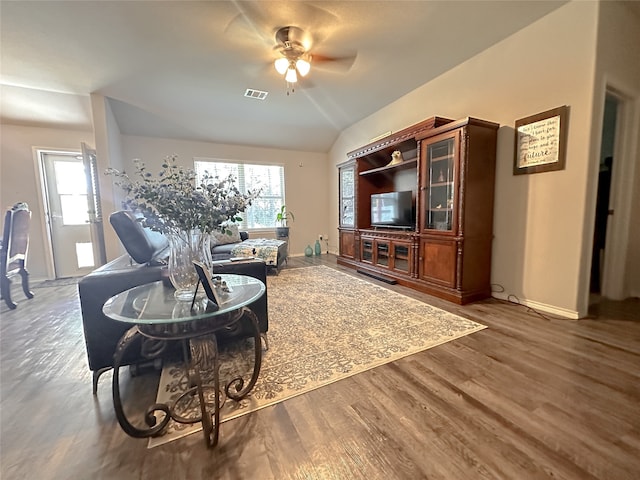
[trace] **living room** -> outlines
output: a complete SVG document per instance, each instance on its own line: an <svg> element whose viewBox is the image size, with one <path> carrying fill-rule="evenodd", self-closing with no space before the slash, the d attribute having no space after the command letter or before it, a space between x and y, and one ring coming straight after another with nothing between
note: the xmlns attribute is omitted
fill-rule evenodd
<svg viewBox="0 0 640 480"><path fill-rule="evenodd" d="M620 85L610 85L633 98L635 57L626 49L613 47L632 43L637 30L634 14L626 15L627 6L613 2L594 3L570 2L497 44L453 68L341 132L329 151L291 150L120 134L109 99L95 93L90 99L94 132L44 126L34 127L3 123L2 198L3 206L24 200L32 206L34 223L45 228L38 174L33 157L32 147L76 149L82 141L97 147L99 166L123 168L134 158L142 158L151 168L158 167L164 156L176 154L187 163L195 157L220 158L243 162L257 159L285 166L287 204L297 217L291 236L291 254L298 254L321 233L329 236L330 250L337 253L337 173L334 166L344 161L346 152L365 144L382 133L400 129L436 114L455 119L473 116L499 123L494 223L492 282L504 286L505 292L552 313L576 319L587 314L589 299L590 242L596 191L595 172L599 159L595 146L600 142L599 126L608 79L616 79ZM568 161L565 171L540 175L512 176L514 120L562 105L570 106L570 124L567 142ZM640 260L636 253L640 235L633 222L621 219L614 232L619 238L609 280L612 299L639 295ZM619 162L621 188L620 210L630 219L639 199L630 194L637 189L639 174L633 172L633 162ZM31 240L30 264L34 278L51 278L49 252L42 236ZM111 184L106 177L101 183L103 212L117 210L117 200L111 196ZM106 248L109 259L122 251L116 237L105 228ZM636 125L631 116L626 157L632 159ZM547 74L530 75L530 64L537 61L550 65ZM504 69L504 58L509 58L509 69ZM528 52L526 62L518 52ZM535 52L529 47L535 41Z"/></svg>
<svg viewBox="0 0 640 480"><path fill-rule="evenodd" d="M0 199L5 206L26 200L32 207L34 229L39 233L31 239L29 266L34 281L51 278L45 237L46 223L42 209L34 147L76 149L82 141L95 146L103 166L128 167L132 158L143 158L153 169L167 154L176 154L187 163L198 157L231 159L238 162L256 160L281 164L285 167L286 203L297 216L291 232L291 253L302 257L305 245L314 242L318 234L328 234L330 250L337 253L338 198L337 165L345 160L347 152L368 143L372 138L389 131L396 131L436 114L455 119L473 116L499 123L494 222L492 283L502 285L505 294L495 291L496 299L513 295L524 303L555 316L576 319L588 316L590 254L604 98L608 87L622 93L637 113L640 79L638 61L631 45L640 44L639 22L635 10L621 2L561 2L548 14L448 70L341 131L328 150L289 149L164 137L121 134L113 112L113 100L96 93L83 99L89 107L93 130L76 129L70 124L32 126L2 118L2 174ZM520 176L513 176L514 126L516 120L563 104L570 107L566 168L562 171ZM621 298L640 296L640 230L636 224L627 220L619 233L621 247L610 276L610 285ZM620 210L631 220L639 205L640 174L631 161L620 164L620 183L626 186L627 197ZM637 158L638 116L635 112L628 125L626 158ZM314 433L328 426L324 423L306 424L296 416L298 424L278 432L275 441L307 426ZM113 231L105 230L108 258L114 258L123 251ZM105 179L102 191L104 212L117 209L109 180ZM264 414L263 430L270 420L286 423L290 412L275 409ZM295 457L312 462L312 449L308 446ZM313 401L332 403L321 388ZM366 380L354 380L358 386L375 381L375 374ZM109 441L129 442L117 432ZM78 356L72 360L84 366L85 359ZM110 406L104 398L100 403L106 411ZM283 463L287 452L281 449L279 458ZM484 307L475 307L478 318ZM305 462L301 460L297 467L303 470ZM290 470L279 477L295 475ZM455 358L453 346L447 354ZM235 457L231 448L224 454ZM299 447L284 442L291 450ZM3 309L3 321L10 318ZM96 439L97 449L105 447Z"/></svg>

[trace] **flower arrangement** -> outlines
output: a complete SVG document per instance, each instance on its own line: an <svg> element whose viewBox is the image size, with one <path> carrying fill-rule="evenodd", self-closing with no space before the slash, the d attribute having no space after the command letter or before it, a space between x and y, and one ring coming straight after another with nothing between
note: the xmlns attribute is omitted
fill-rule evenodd
<svg viewBox="0 0 640 480"><path fill-rule="evenodd" d="M165 158L157 177L148 171L144 163L138 159L134 160L138 180L133 180L127 173L111 168L105 172L118 178L114 183L122 188L127 195L122 207L141 212L143 216L142 225L160 233L174 233L198 230L202 233L210 233L216 230L225 231L223 222L236 222L243 219L239 216L261 192L241 193L235 185L235 178L231 175L224 179L206 175L200 185L196 185L196 175L193 170L177 165L177 156L173 155Z"/></svg>

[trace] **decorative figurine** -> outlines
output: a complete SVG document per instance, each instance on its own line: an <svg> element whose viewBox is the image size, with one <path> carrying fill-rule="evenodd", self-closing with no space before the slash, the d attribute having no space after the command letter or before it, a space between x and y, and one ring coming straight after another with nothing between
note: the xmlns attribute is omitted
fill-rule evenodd
<svg viewBox="0 0 640 480"><path fill-rule="evenodd" d="M391 161L388 165L395 165L403 162L403 159L402 154L399 150L395 150L392 154L391 156L392 160Z"/></svg>

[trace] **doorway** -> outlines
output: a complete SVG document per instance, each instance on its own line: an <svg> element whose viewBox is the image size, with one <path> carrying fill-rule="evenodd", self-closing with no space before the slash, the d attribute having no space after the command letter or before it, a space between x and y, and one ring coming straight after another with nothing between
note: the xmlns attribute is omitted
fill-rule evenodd
<svg viewBox="0 0 640 480"><path fill-rule="evenodd" d="M598 178L597 195L595 215L590 282L590 290L592 294L600 295L602 291L604 264L606 256L607 236L607 228L610 216L614 215L614 210L610 208L611 192L614 163L614 158L616 135L616 127L620 101L613 93L607 92L605 99Z"/></svg>
<svg viewBox="0 0 640 480"><path fill-rule="evenodd" d="M55 278L82 276L94 269L98 260L94 254L95 247L92 240L89 211L88 207L90 199L87 190L87 177L81 152L45 151L38 151L43 179L45 213L53 258Z"/></svg>
<svg viewBox="0 0 640 480"><path fill-rule="evenodd" d="M627 93L611 85L607 85L604 92L602 131L599 167L606 168L605 160L611 155L611 175L610 192L608 196L606 228L604 230L604 247L600 251L600 260L597 265L592 261L591 270L599 268L599 290L590 296L590 304L596 303L605 298L611 300L623 300L638 291L639 265L630 252L639 249L638 236L632 228L637 214L634 202L634 185L640 173L636 160L638 151L637 136L640 119L640 99L634 94Z"/></svg>

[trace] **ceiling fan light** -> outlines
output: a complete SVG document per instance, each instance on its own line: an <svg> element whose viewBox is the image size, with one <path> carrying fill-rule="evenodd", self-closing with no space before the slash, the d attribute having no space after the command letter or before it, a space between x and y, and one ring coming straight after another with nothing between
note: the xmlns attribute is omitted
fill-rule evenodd
<svg viewBox="0 0 640 480"><path fill-rule="evenodd" d="M296 83L297 81L297 76L295 68L289 68L286 73L285 80L289 83Z"/></svg>
<svg viewBox="0 0 640 480"><path fill-rule="evenodd" d="M287 58L282 57L277 59L276 59L274 63L275 68L279 74L285 74L289 66L289 62Z"/></svg>
<svg viewBox="0 0 640 480"><path fill-rule="evenodd" d="M301 76L305 76L309 73L310 69L310 63L307 61L303 59L298 59L296 62L296 67Z"/></svg>

